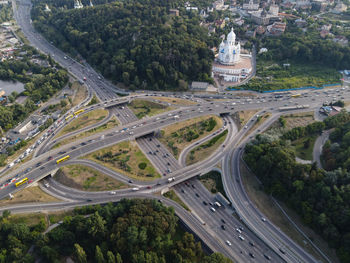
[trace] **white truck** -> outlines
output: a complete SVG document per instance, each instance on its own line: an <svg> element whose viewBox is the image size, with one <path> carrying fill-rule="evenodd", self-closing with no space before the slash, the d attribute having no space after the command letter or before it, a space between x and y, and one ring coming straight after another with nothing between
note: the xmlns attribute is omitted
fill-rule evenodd
<svg viewBox="0 0 350 263"><path fill-rule="evenodd" d="M175 179L175 177L170 177L172 178L168 178L168 183L170 183L174 181Z"/></svg>
<svg viewBox="0 0 350 263"><path fill-rule="evenodd" d="M140 189L136 187L131 189L133 190L131 191L138 191Z"/></svg>

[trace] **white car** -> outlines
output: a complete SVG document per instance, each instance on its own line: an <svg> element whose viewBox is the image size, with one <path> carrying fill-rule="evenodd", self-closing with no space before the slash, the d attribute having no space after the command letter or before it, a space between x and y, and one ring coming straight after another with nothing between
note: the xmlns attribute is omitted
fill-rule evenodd
<svg viewBox="0 0 350 263"><path fill-rule="evenodd" d="M110 194L111 195L115 195L117 193L115 191L111 191Z"/></svg>
<svg viewBox="0 0 350 263"><path fill-rule="evenodd" d="M230 241L228 240L226 240L226 244L230 246L232 245Z"/></svg>
<svg viewBox="0 0 350 263"><path fill-rule="evenodd" d="M264 222L268 221L266 219L266 218L263 217L260 219Z"/></svg>
<svg viewBox="0 0 350 263"><path fill-rule="evenodd" d="M242 231L238 228L236 228L236 230L237 232L242 233Z"/></svg>
<svg viewBox="0 0 350 263"><path fill-rule="evenodd" d="M238 237L243 241L245 240L243 236L239 235Z"/></svg>

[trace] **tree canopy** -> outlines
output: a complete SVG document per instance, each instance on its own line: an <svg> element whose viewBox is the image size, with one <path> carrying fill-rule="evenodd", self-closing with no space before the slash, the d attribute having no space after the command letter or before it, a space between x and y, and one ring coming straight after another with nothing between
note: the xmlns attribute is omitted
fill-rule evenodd
<svg viewBox="0 0 350 263"><path fill-rule="evenodd" d="M343 112L336 116L326 119L324 125L318 122L301 129L296 128L285 134L278 140L273 140L265 135L259 135L250 143L246 146L244 159L249 166L263 183L265 190L285 202L299 213L305 223L311 227L329 242L330 246L336 248L341 262L350 262L350 181L349 162L350 128L349 113ZM307 165L296 163L295 154L287 139L293 139L320 131L325 126L329 128L333 125L337 125L331 136L331 142L326 144L324 148L325 163L328 170L318 169L315 164ZM344 125L343 120L347 119Z"/></svg>
<svg viewBox="0 0 350 263"><path fill-rule="evenodd" d="M210 75L213 52L207 47L210 40L206 29L199 25L199 17L195 14L181 12L180 16L169 16L169 8L176 7L182 3L178 1L140 0L131 0L100 5L91 8L71 9L52 8L52 12L44 12L44 3L38 0L31 12L35 27L39 30L49 39L65 51L75 55L79 53L91 64L95 66L104 76L111 79L115 82L121 82L133 89L137 88L142 89L165 90L169 89L186 90L189 82L194 80L211 81Z"/></svg>

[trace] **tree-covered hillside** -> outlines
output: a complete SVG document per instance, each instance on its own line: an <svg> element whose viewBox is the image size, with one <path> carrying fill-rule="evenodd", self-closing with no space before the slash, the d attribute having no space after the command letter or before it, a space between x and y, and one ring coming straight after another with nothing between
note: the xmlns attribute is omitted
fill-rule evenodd
<svg viewBox="0 0 350 263"><path fill-rule="evenodd" d="M245 151L244 159L249 166L263 183L265 190L269 193L283 201L298 212L306 224L310 226L324 238L328 242L330 246L336 249L341 262L350 262L350 172L346 169L340 168L347 168L349 156L347 148L350 128L350 113L343 112L338 115L325 120L325 127L329 128L342 126L345 128L336 128L336 132L331 135L332 140L343 140L337 146L333 143L330 147L326 145L325 150L325 154L329 159L329 152L338 149L335 153L336 159L335 164L329 172L322 169L318 169L315 164L309 165L300 164L296 162L294 152L290 146L288 139L294 138L293 135L309 134L314 127L314 133L320 130L314 125L301 129L294 128L291 132L286 133L280 140L272 140L269 136L263 135L258 135L257 138L247 145Z"/></svg>
<svg viewBox="0 0 350 263"><path fill-rule="evenodd" d="M93 65L105 76L116 82L122 82L131 88L162 90L174 89L183 90L187 89L188 83L194 80L210 81L210 73L213 54L208 48L209 40L207 30L199 26L199 19L197 15L181 11L178 17L169 15L169 8L184 6L181 1L141 0L128 0L78 9L68 9L52 7L52 12L44 12L44 2L40 1L36 2L32 11L32 16L35 27L56 45L72 54L79 53ZM61 0L61 4L66 6L65 1ZM214 41L209 44L214 46Z"/></svg>

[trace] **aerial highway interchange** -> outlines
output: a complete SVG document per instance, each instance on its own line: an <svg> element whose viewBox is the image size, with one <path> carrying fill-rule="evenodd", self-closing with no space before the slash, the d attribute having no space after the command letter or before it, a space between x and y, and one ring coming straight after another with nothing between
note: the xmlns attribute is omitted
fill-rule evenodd
<svg viewBox="0 0 350 263"><path fill-rule="evenodd" d="M15 17L24 34L33 46L42 52L49 55L79 80L86 79L85 84L89 91L88 97L79 105L64 115L50 128L51 132L35 147L33 159L1 171L0 186L0 198L4 198L24 188L27 184L16 188L13 181L26 177L30 183L42 180L41 188L48 193L65 201L56 203L19 205L1 208L0 210L8 209L15 213L58 210L91 204L115 202L123 198L148 198L157 199L166 205L173 206L178 216L211 250L220 252L237 262L319 262L268 220L251 202L243 186L239 169L239 163L246 143L258 133L266 129L283 114L305 111L316 111L325 101L349 98L348 90L341 88L336 89L303 91L300 97L291 98L290 94L285 93L276 98L274 94L254 94L250 96L235 93L213 94L197 94L186 93L176 94L164 92L146 92L130 94L116 87L104 79L87 64L80 64L56 48L35 31L30 21L30 0L13 2ZM206 115L217 115L223 118L225 124L218 132L227 130L228 134L223 144L206 159L189 166L185 166L184 158L191 148L211 138L212 134L188 147L178 162L157 139L154 134L168 125ZM92 161L81 159L82 156L126 140L135 140L140 148L162 176L154 181L136 181ZM62 185L49 176L59 168L69 164L83 164L94 168L120 181L130 185L130 188L116 191L88 192L81 191ZM83 114L101 107L109 111L110 116L115 115L121 125L55 148L51 148L57 143L70 136L102 124L103 121L61 137L55 138L56 134L75 118L65 119L78 109L84 109ZM178 97L193 100L195 104L187 106L178 106L173 110L148 118L138 119L128 107L128 103L136 98L151 99L157 96ZM233 206L221 207L214 207L215 198L196 178L210 171L221 162L222 179L226 195ZM259 110L242 128L237 126L231 117L236 111ZM172 188L190 208L192 212L188 212L176 203L154 193L167 191ZM250 130L256 122L257 115L268 112L272 115L255 130ZM98 104L87 106L94 93L102 101ZM69 160L58 164L57 160L69 154ZM126 95L121 98L117 94ZM324 261L330 261L324 256Z"/></svg>

